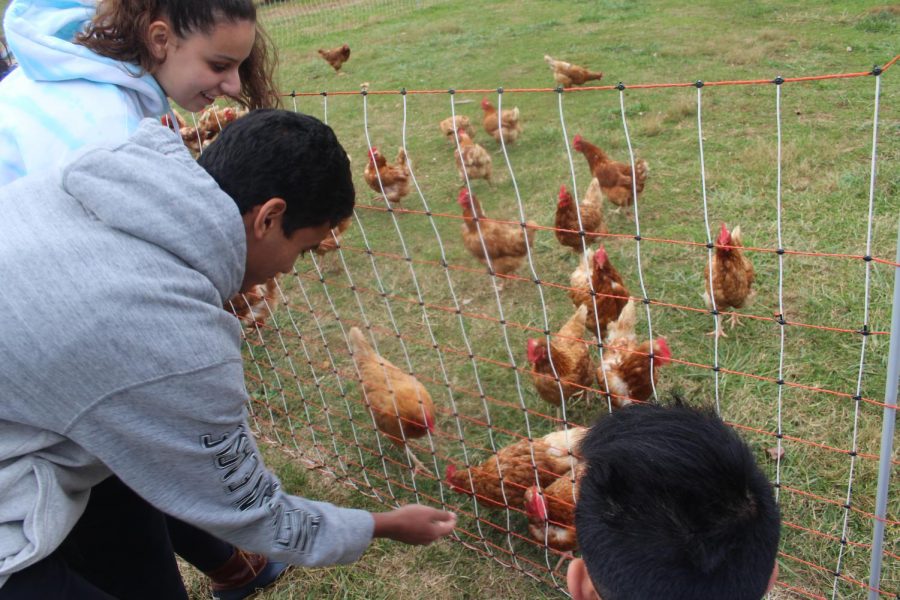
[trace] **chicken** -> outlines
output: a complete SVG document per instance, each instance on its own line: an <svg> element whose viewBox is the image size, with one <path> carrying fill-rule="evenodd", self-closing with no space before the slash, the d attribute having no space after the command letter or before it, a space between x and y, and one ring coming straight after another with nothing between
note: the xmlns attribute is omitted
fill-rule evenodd
<svg viewBox="0 0 900 600"><path fill-rule="evenodd" d="M587 306L581 305L550 343L550 352L547 351L547 339L530 338L527 343L527 357L532 366L532 380L541 398L553 405L561 406L561 398L585 397L594 380L594 365L586 342L582 340L585 330ZM558 385L554 375L554 369L560 380Z"/></svg>
<svg viewBox="0 0 900 600"><path fill-rule="evenodd" d="M361 377L364 394L363 399L371 412L377 428L396 445L405 447L408 456L418 469L430 473L407 445L405 440L422 437L435 429L434 405L429 392L414 376L404 372L376 353L369 344L359 328L351 327L349 337L354 361Z"/></svg>
<svg viewBox="0 0 900 600"><path fill-rule="evenodd" d="M651 381L650 360L651 344L648 340L638 344L634 332L635 308L634 301L630 301L623 310L615 324L610 324L610 334L607 338L601 367L597 369L597 379L601 389L607 390L612 407L621 408L635 401L643 402L649 400L659 376L659 368L671 362L671 352L664 336L655 338L652 351L654 355ZM608 389L604 383L608 381Z"/></svg>
<svg viewBox="0 0 900 600"><path fill-rule="evenodd" d="M544 55L544 59L548 64L550 68L553 72L555 81L565 87L571 87L575 85L582 85L587 82L593 80L599 80L603 77L603 72L593 72L583 67L564 61L554 59L548 55Z"/></svg>
<svg viewBox="0 0 900 600"><path fill-rule="evenodd" d="M317 256L324 256L340 247L340 243L342 238L342 234L349 228L353 218L351 215L338 223L318 245L313 251Z"/></svg>
<svg viewBox="0 0 900 600"><path fill-rule="evenodd" d="M268 280L263 284L256 285L252 290L244 293L238 293L226 303L225 308L234 314L241 322L243 326L249 329L263 326L277 305L277 287L276 282L274 278Z"/></svg>
<svg viewBox="0 0 900 600"><path fill-rule="evenodd" d="M712 257L712 281L713 297L710 296L710 266L708 262L704 270L704 280L706 289L704 299L708 309L713 310L712 298L715 300L715 307L718 312L731 308L743 308L753 295L752 286L755 276L753 265L743 253L740 226L735 227L731 233L723 222L716 243L716 247ZM716 315L716 328L710 335L717 334L722 337L727 337L721 326L720 315ZM732 329L738 322L737 314L733 313L729 320Z"/></svg>
<svg viewBox="0 0 900 600"><path fill-rule="evenodd" d="M464 223L462 227L463 242L467 250L479 261L500 274L509 274L515 271L523 262L527 254L527 248L533 245L536 223L528 221L524 230L519 223L511 223L488 220L475 197L465 187L460 190L458 202L463 209ZM477 215L478 221L474 220Z"/></svg>
<svg viewBox="0 0 900 600"><path fill-rule="evenodd" d="M364 171L364 178L369 187L379 194L383 194L391 203L399 203L401 199L408 195L410 190L410 171L405 150L400 147L394 165L388 165L387 160L374 145L369 152L369 158Z"/></svg>
<svg viewBox="0 0 900 600"><path fill-rule="evenodd" d="M318 257L323 257L320 266L321 271L330 268L325 265L325 256L333 252L339 248L342 240L342 234L348 229L352 222L353 217L352 215L339 222L319 244L313 251ZM335 267L339 266L338 259L334 260Z"/></svg>
<svg viewBox="0 0 900 600"><path fill-rule="evenodd" d="M468 117L461 115L456 115L455 117L451 116L441 121L439 125L442 132L446 139L451 143L455 145L455 131L461 128L465 130L467 134L470 138L474 138L474 130Z"/></svg>
<svg viewBox="0 0 900 600"><path fill-rule="evenodd" d="M170 112L172 113L165 114L161 116L160 120L163 125L172 129L185 127L186 123L181 115L175 111ZM171 115L174 115L175 119L175 125L173 123Z"/></svg>
<svg viewBox="0 0 900 600"><path fill-rule="evenodd" d="M578 548L575 527L575 507L579 495L580 483L587 466L579 462L574 469L563 475L541 490L535 485L528 488L524 495L525 512L529 522L529 533L537 541L559 551L570 552Z"/></svg>
<svg viewBox="0 0 900 600"><path fill-rule="evenodd" d="M585 141L580 135L576 135L573 144L573 148L584 155L588 163L592 175L598 179L603 193L610 201L618 207L629 207L634 203L633 176L630 165L612 160L603 150ZM646 160L640 159L635 162L636 179L634 181L638 195L643 191L647 175L649 171L649 166Z"/></svg>
<svg viewBox="0 0 900 600"><path fill-rule="evenodd" d="M219 107L211 106L200 113L196 120L196 126L188 126L180 115L174 112L180 134L184 143L192 153L195 158L213 141L224 127L239 118L247 114L248 110L232 107ZM170 127L171 119L169 115L164 115L161 119L163 124Z"/></svg>
<svg viewBox="0 0 900 600"><path fill-rule="evenodd" d="M522 126L520 122L520 113L517 106L512 109L504 110L498 117L498 111L490 102L487 98L483 98L481 105L483 112L483 126L486 132L500 144L501 138L501 123L502 127L503 144L513 144L518 138L522 130Z"/></svg>
<svg viewBox="0 0 900 600"><path fill-rule="evenodd" d="M319 55L330 64L333 69L337 72L339 72L342 66L350 57L350 48L347 44L343 44L342 46L330 49L318 49Z"/></svg>
<svg viewBox="0 0 900 600"><path fill-rule="evenodd" d="M480 145L474 142L464 128L458 128L457 133L459 141L459 147L454 153L457 167L460 177L463 181L482 178L490 182L492 173L492 159L489 153Z"/></svg>
<svg viewBox="0 0 900 600"><path fill-rule="evenodd" d="M583 200L576 205L565 186L561 186L559 194L555 220L555 235L560 244L580 253L588 246L596 242L600 236L588 234L604 234L608 231L603 214L603 196L597 178L593 177ZM583 246L582 237L578 232L582 230L586 232Z"/></svg>
<svg viewBox="0 0 900 600"><path fill-rule="evenodd" d="M197 127L203 135L204 140L211 140L228 124L245 115L248 111L245 109L239 109L231 106L223 107L210 106L201 113L198 119Z"/></svg>
<svg viewBox="0 0 900 600"><path fill-rule="evenodd" d="M599 321L601 338L606 338L608 325L617 319L628 301L629 291L625 286L622 277L611 263L604 247L602 246L595 251L588 251L582 258L580 264L571 274L569 296L576 307L583 305L587 307L586 329L593 334L597 332L597 317ZM591 303L591 284L595 295L595 301ZM596 303L596 316L593 308Z"/></svg>
<svg viewBox="0 0 900 600"><path fill-rule="evenodd" d="M581 426L558 431L533 440L523 439L501 449L481 464L461 470L451 463L446 466L446 480L450 488L456 492L475 496L479 502L491 507L522 507L525 491L539 480L541 487L548 486L561 475L571 470L576 460L573 453L587 430Z"/></svg>

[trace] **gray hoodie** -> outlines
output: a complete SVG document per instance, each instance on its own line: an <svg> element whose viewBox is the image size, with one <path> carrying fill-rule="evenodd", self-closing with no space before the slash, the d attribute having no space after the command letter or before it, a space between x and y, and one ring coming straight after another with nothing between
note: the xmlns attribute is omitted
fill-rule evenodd
<svg viewBox="0 0 900 600"><path fill-rule="evenodd" d="M0 587L9 575L49 555L60 544L83 512L91 487L112 473L159 509L241 547L290 563L314 566L352 562L368 547L374 529L371 514L283 494L278 479L264 467L247 425L238 320L220 307L241 285L245 263L245 233L236 205L189 155L178 136L155 121L145 120L128 142L84 151L60 174L27 177L0 190L0 494Z"/></svg>

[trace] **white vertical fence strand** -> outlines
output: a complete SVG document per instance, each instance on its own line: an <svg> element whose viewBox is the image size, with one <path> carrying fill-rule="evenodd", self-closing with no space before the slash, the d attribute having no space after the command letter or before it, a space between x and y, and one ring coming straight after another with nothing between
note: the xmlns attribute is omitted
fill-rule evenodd
<svg viewBox="0 0 900 600"><path fill-rule="evenodd" d="M266 380L260 367L259 360L256 355L255 344L251 343L243 323L241 323L241 333L244 343L250 356L260 382L262 394L265 400L264 404L269 415L270 422L275 423L275 418L268 402L269 390L269 385ZM251 415L255 414L255 408L251 399L248 395L247 402L248 410ZM276 437L278 442L283 443L276 427ZM264 340L260 337L260 345L265 346ZM235 312L234 305L229 301L232 311ZM259 334L259 326L255 325L258 336ZM246 303L248 298L242 296Z"/></svg>
<svg viewBox="0 0 900 600"><path fill-rule="evenodd" d="M310 371L310 375L315 386L322 405L322 409L331 438L332 445L340 468L343 474L343 478L359 489L349 478L348 470L343 460L343 456L337 446L337 438L331 420L329 408L321 384L324 377L320 377L316 370L304 336L294 316L294 312L279 283L278 287L289 320L299 343ZM346 392L329 347L326 340L317 316L306 294L306 290L295 270L294 274L307 305L307 310L312 317L322 340L324 349L328 358L341 398L347 403ZM360 465L366 465L354 428L353 433L360 459ZM368 480L365 470L362 471L367 484L374 494L378 493ZM312 423L307 406L306 411L307 417ZM298 387L302 393L301 382L298 381ZM323 467L330 468L323 460ZM330 470L337 477L341 476ZM310 428L314 435L314 428ZM314 444L317 438L313 437ZM293 360L291 364L293 372Z"/></svg>
<svg viewBox="0 0 900 600"><path fill-rule="evenodd" d="M592 300L592 308L595 319L595 334L597 338L596 347L599 355L600 371L603 377L603 390L607 403L607 410L612 413L612 403L606 366L603 361L604 357L604 341L601 333L597 302L593 282L593 278L589 271L587 278ZM577 180L571 148L569 141L563 107L563 87L557 89L558 108L563 142L566 153L573 189L573 197L577 203L579 197L577 191ZM582 257L587 261L588 251L584 236L582 236L582 246L583 252ZM581 219L580 207L576 207L580 229L584 231ZM573 495L574 493L574 480L573 482ZM586 262L587 265L590 269L590 264Z"/></svg>
<svg viewBox="0 0 900 600"><path fill-rule="evenodd" d="M526 254L533 281L535 282L541 305L548 359L560 394L560 403L566 439L568 445L569 430L566 412L566 400L560 378L552 359L550 332L548 312L539 275L536 271L530 245L527 241L526 216L514 171L507 152L503 131L503 121L502 117L503 105L503 93L501 88L498 92L498 101L497 110L500 133L499 137L502 151L513 186L517 204L522 232L526 240ZM527 408L524 402L524 397L520 389L519 396L532 460L532 465L536 486L542 498L543 492L534 454L533 439ZM550 562L550 549L547 541L549 522L545 524L544 532L545 536L544 545L545 561L554 584L559 585ZM570 450L569 459L572 470L576 462ZM507 347L510 352L511 362L515 364L509 344L507 338ZM579 226L581 230L580 211L577 207L577 197L575 198L576 210L579 210ZM509 507L506 508L508 524L509 522ZM501 322L506 330L505 320ZM517 385L521 384L517 375ZM572 493L574 498L574 488Z"/></svg>
<svg viewBox="0 0 900 600"><path fill-rule="evenodd" d="M379 492L368 479L365 456L362 451L354 421L353 412L334 356L331 351L329 343L301 278L295 269L294 276L306 302L310 314L313 318L338 387L340 396L343 399L354 440L362 468L362 474L373 495L381 499ZM301 342L314 381L320 397L328 426L332 436L332 443L345 476L347 475L347 469L338 450L336 438L329 414L329 409L312 361L304 340L290 310L288 312L295 330ZM315 259L315 254L310 255L325 296L346 341L346 336L340 316L331 296L320 267ZM375 437L390 495L395 499L388 475L383 451L376 433ZM343 259L343 255L338 238L330 232L339 256L349 280L350 276ZM348 482L358 489L355 483L347 477ZM361 381L358 369L356 369L358 379ZM375 429L374 417L371 424Z"/></svg>
<svg viewBox="0 0 900 600"><path fill-rule="evenodd" d="M396 505L398 502L392 486L387 464L386 455L381 442L381 435L378 429L372 406L364 386L362 376L353 354L352 347L341 316L328 291L320 266L312 254L313 262L323 288L341 332L343 340L346 345L350 361L355 371L359 389L371 420L372 436L376 443L386 484L390 495ZM342 249L338 246L337 251L350 287L353 293L364 325L364 329L371 334L371 322L367 315L353 279L344 257ZM347 404L348 416L352 425L353 419L352 408ZM354 210L354 218L359 224L359 218ZM373 342L373 349L378 352L377 343ZM406 460L410 462L408 455Z"/></svg>
<svg viewBox="0 0 900 600"><path fill-rule="evenodd" d="M270 369L275 380L274 388L280 396L288 418L289 430L293 434L293 428L290 421L290 414L287 409L284 387L274 361L272 357L263 335L262 328L259 323L254 321L253 326L257 336L259 344L266 357ZM269 414L271 422L275 425L276 419L270 404L270 398L266 394L264 401ZM273 323L273 327L277 326L272 313L272 308L263 296L263 302L266 310L270 315L269 319ZM273 432L279 444L284 444L277 426L273 426Z"/></svg>
<svg viewBox="0 0 900 600"><path fill-rule="evenodd" d="M375 169L376 176L386 208L390 216L402 248L404 260L407 264L412 282L416 292L417 303L421 309L423 319L432 341L432 347L435 351L444 376L444 383L449 390L450 383L444 367L443 357L433 333L430 320L416 272L396 214L387 197L378 169ZM440 475L434 441L431 432L426 429L426 434L430 449L435 474L439 484L439 490L442 506L445 506L443 482ZM406 145L406 98L403 94L402 146L406 157L406 165L411 171L412 169ZM368 109L367 94L363 94L364 131L369 152L373 149L368 125ZM415 372L404 340L397 329L397 337L403 350L410 374L414 376ZM425 409L421 398L419 398L423 419L425 418Z"/></svg>
<svg viewBox="0 0 900 600"><path fill-rule="evenodd" d="M477 365L462 315L461 307L450 274L449 266L443 241L426 198L419 185L412 166L408 161L410 169L410 176L425 210L426 215L434 233L441 256L441 262L463 339L480 396L484 403L485 395L481 383ZM470 464L458 407L446 372L444 372L445 380L448 380L447 391L457 429L458 438L466 467ZM478 511L478 505L473 495L473 505L476 517L476 526L481 539L486 540L481 527L481 521ZM406 120L407 98L404 93L403 98L404 119L403 138L403 147L406 148ZM490 546L485 543L485 548L489 555L493 556ZM453 537L461 542L465 543L455 531ZM433 345L438 343L430 330ZM442 361L441 366L445 368Z"/></svg>
<svg viewBox="0 0 900 600"><path fill-rule="evenodd" d="M862 339L860 353L860 361L854 398L854 412L850 459L846 498L838 558L833 581L832 600L836 599L843 561L848 539L848 528L858 447L860 408L867 342L869 330L869 319L871 284L871 257L874 216L878 122L879 110L880 76L876 76L872 139L872 147L865 256L864 313L863 324L860 331Z"/></svg>
<svg viewBox="0 0 900 600"><path fill-rule="evenodd" d="M781 100L782 79L780 75L776 80L776 115L777 137L776 221L777 233L778 287L778 298L779 312L778 317L780 344L779 353L778 382L784 382L785 332L786 319L784 306L783 288L784 284L784 263L782 225L782 133ZM774 485L776 502L780 502L781 475L782 463L781 456L783 441L783 399L784 385L780 383L777 387L777 397L776 472Z"/></svg>
<svg viewBox="0 0 900 600"><path fill-rule="evenodd" d="M191 118L197 138L199 153L202 157L203 149L202 138L201 138L199 129L195 113L191 111ZM177 120L176 122L176 128L177 126Z"/></svg>
<svg viewBox="0 0 900 600"><path fill-rule="evenodd" d="M624 134L627 143L632 174L632 191L636 233L635 237L636 245L636 258L639 280L642 292L642 298L645 308L648 326L648 337L650 344L649 352L650 364L650 380L654 401L659 402L653 374L654 368L654 343L650 305L642 269L641 256L641 236L637 188L635 173L635 159L627 121L624 103L624 85L619 89L620 110Z"/></svg>
<svg viewBox="0 0 900 600"><path fill-rule="evenodd" d="M317 458L314 462L318 465L326 466L325 457L321 450L322 446L318 439L313 423L309 408L310 402L305 393L292 354L289 350L282 334L283 328L279 326L273 314L272 321L283 355L286 360L302 404L307 426ZM294 448L302 455L306 454L306 450L297 443L297 436L291 426L291 435ZM275 279L276 286L282 305L288 306L288 301L279 281ZM285 402L284 407L286 414L290 416L290 411ZM289 319L293 325L293 319Z"/></svg>
<svg viewBox="0 0 900 600"><path fill-rule="evenodd" d="M408 350L397 323L374 256L363 226L360 221L359 227L376 279L379 291L383 299L386 310L405 359L408 375L415 377L415 372ZM371 152L372 147L369 134L368 119L368 93L362 92L363 106L363 118L364 130L368 151ZM393 397L395 413L398 421L400 435L405 445L407 444L396 396L390 384L389 378L385 369L385 381ZM407 456L412 484L417 501L420 501L416 478L416 469L407 451ZM376 169L379 186L386 205L387 210L394 218L394 211L386 197L384 189ZM436 471L437 467L433 441L430 433L425 429ZM401 235L401 241L403 248L404 259L411 264L411 260ZM423 417L425 413L423 399L419 396L417 391L417 398ZM378 353L377 344L374 335L372 335L373 347ZM395 220L395 230L400 233ZM410 450L409 446L405 446Z"/></svg>
<svg viewBox="0 0 900 600"><path fill-rule="evenodd" d="M709 294L714 322L713 346L714 350L714 362L713 367L716 414L721 414L719 390L720 386L719 373L719 356L718 351L720 328L720 317L715 297L713 282L713 258L715 250L712 238L709 216L705 166L704 143L702 124L702 85L697 84L697 115L698 145L700 165L701 185L704 219L707 239L708 269L708 283L710 290Z"/></svg>
<svg viewBox="0 0 900 600"><path fill-rule="evenodd" d="M309 313L312 317L329 361L341 398L343 399L348 418L352 425L353 421L353 412L334 357L318 316L311 301L302 278L295 270L294 274L298 287L301 291ZM346 481L356 486L349 478L348 471L337 445L337 437L331 420L329 404L320 385L320 380L314 368L312 358L302 337L301 344L314 381L322 403L323 413L332 438L332 445L336 453ZM360 445L358 436L355 426L351 426L352 433L362 467L362 474L373 495L381 499L378 489L369 481L366 469L366 461ZM319 276L323 291L336 320L343 331L343 327L336 307L324 282L318 265L312 256L314 266ZM387 469L379 442L379 451L384 472L387 480ZM292 323L300 336L299 328L290 312ZM388 492L394 499L393 490L388 482Z"/></svg>
<svg viewBox="0 0 900 600"><path fill-rule="evenodd" d="M486 248L484 237L481 231L480 220L476 213L472 215L478 232L482 247L482 253L486 260L491 277L492 287L497 303L501 308L501 320L502 318L502 306L500 301L499 292L494 269ZM486 397L479 383L479 391L487 425L488 438L493 456L497 455L498 451L494 437L494 427ZM466 167L463 159L457 130L454 128L454 137L457 151L460 157L465 185L469 193L470 198L474 196ZM509 504L506 496L502 465L498 460L497 465L498 475L502 497L505 505ZM456 124L455 94L451 89L450 98L450 103L452 123ZM508 544L513 552L513 557L517 567L521 568L513 548L511 537L508 531L507 536ZM471 491L475 489L470 470L469 475L469 484ZM499 560L489 548L485 541L486 547L491 556ZM470 346L468 349L470 358L475 358ZM477 501L473 493L473 503L476 507L477 516ZM466 462L466 468L470 469L472 465ZM479 533L483 535L479 527Z"/></svg>

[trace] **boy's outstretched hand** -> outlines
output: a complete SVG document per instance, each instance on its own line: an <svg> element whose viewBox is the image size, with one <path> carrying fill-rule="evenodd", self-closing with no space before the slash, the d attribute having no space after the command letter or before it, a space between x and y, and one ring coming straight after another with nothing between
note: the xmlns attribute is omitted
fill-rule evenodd
<svg viewBox="0 0 900 600"><path fill-rule="evenodd" d="M411 504L384 513L373 513L374 523L373 537L383 537L409 544L418 545L427 545L451 532L456 524L456 515L453 513L417 504Z"/></svg>

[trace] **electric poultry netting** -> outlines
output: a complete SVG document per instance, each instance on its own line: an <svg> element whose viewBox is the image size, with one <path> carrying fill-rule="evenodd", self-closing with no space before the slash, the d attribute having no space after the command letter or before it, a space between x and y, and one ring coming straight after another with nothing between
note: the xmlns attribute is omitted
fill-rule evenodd
<svg viewBox="0 0 900 600"><path fill-rule="evenodd" d="M854 77L568 89L297 93L285 97L286 106L328 121L349 153L357 192L356 214L322 248L247 302L258 310L244 310L249 407L260 436L389 506L413 501L450 509L460 515L455 539L481 554L565 590L565 560L575 548L571 516L578 470L577 438L597 416L632 402L671 402L674 391L689 404L712 407L749 442L774 485L783 516L780 589L798 597L863 598L867 593L885 376L898 196L875 176L881 155L897 156L897 140L878 140L879 76L859 72ZM847 129L847 159L856 165L854 190L821 188L809 176L834 168L832 156L796 152L796 139L817 136L794 109L806 94L844 94L850 87L867 96L865 109L836 110L829 126ZM900 520L895 483L890 496L881 597L896 595ZM717 271L728 252L743 256L744 302L719 286ZM676 150L656 144L658 133L643 118L648 100L688 118L656 125L681 140ZM483 129L483 99L500 112L517 110L518 124L500 118L496 138ZM590 159L594 145L622 164L621 179L611 182ZM745 136L741 156L720 153L722 136ZM468 143L480 146L492 164L486 179L483 161L468 160ZM815 232L838 218L842 234L829 240ZM520 158L528 146L543 148L539 160ZM749 166L754 155L767 165L763 173Z"/></svg>

